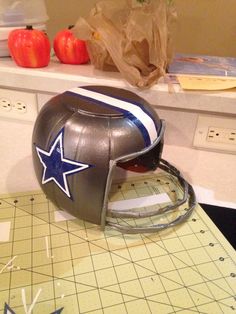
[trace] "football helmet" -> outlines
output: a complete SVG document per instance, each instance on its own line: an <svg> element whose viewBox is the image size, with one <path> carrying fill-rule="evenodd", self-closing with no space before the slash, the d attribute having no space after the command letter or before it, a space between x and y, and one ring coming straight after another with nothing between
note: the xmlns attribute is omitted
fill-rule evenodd
<svg viewBox="0 0 236 314"><path fill-rule="evenodd" d="M161 158L162 154L165 122L159 118L155 110L142 98L130 91L106 86L87 86L85 87L73 88L50 99L42 108L35 123L32 140L32 149L34 166L37 178L43 190L49 199L59 208L67 211L77 217L99 225L103 228L107 225L125 233L155 232L168 227L174 226L189 217L196 203L194 191L177 169ZM143 211L128 209L127 211L108 208L108 197L114 172L117 166L136 172L143 172L152 171L159 168L176 177L183 190L183 197L172 204L160 209L147 208ZM170 222L144 226L126 226L118 223L119 218L139 218L150 217L169 212L187 202L189 209ZM106 217L117 217L117 222L112 221Z"/></svg>

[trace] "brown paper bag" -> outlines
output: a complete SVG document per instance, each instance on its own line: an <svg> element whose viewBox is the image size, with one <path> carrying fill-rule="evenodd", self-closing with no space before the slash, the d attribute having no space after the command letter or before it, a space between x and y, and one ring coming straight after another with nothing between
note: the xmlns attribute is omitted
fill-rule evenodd
<svg viewBox="0 0 236 314"><path fill-rule="evenodd" d="M87 41L87 45L92 64L98 69L106 71L119 71L126 80L131 84L140 88L146 88L151 86L158 81L159 78L165 74L168 65L171 60L173 52L172 37L172 31L175 18L175 8L170 4L171 0L146 0L142 1L134 0L105 0L97 3L90 13L88 19L79 18L73 30L74 34L79 38Z"/></svg>

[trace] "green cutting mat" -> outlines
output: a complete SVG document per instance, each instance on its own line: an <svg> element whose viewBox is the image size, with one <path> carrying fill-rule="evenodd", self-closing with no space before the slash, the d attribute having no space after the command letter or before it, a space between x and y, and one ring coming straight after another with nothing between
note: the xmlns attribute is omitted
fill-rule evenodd
<svg viewBox="0 0 236 314"><path fill-rule="evenodd" d="M9 239L0 242L0 313L47 313L120 313L159 313L179 313L183 314L200 313L214 314L221 313L236 313L236 255L233 249L199 206L188 221L180 226L151 235L124 235L107 228L103 233L98 226L70 217L63 221L54 221L59 212L46 198L42 192L20 193L14 195L5 195L0 198L0 229L10 225ZM141 197L147 195L166 192L172 200L182 193L176 189L174 178L159 173L157 177L136 177L127 181L113 184L110 197L111 201ZM172 219L176 212L166 218L162 216L161 221ZM136 224L136 220L127 220L123 224ZM184 206L179 211L185 211Z"/></svg>

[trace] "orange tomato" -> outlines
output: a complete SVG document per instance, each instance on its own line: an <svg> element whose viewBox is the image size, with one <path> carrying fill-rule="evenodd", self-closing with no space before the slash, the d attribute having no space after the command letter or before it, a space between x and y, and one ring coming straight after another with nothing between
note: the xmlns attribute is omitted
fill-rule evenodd
<svg viewBox="0 0 236 314"><path fill-rule="evenodd" d="M89 60L89 56L87 50L85 41L79 39L74 36L70 28L61 31L57 33L54 39L53 43L53 47L56 55L60 62L67 64L83 64L88 62Z"/></svg>
<svg viewBox="0 0 236 314"><path fill-rule="evenodd" d="M32 26L26 26L26 29L16 29L12 31L9 35L8 40L8 45L11 56L17 65L22 66L20 67L35 68L45 67L49 64L50 58L50 42L46 34L42 31L32 28Z"/></svg>

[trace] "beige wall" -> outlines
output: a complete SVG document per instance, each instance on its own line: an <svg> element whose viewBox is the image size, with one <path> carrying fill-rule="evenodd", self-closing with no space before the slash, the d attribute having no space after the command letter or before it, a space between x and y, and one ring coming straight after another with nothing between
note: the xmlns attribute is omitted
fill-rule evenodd
<svg viewBox="0 0 236 314"><path fill-rule="evenodd" d="M176 32L175 36L176 40L176 51L186 53L199 53L212 55L236 57L236 0L175 0L178 13L178 19ZM56 32L61 29L66 27L71 24L74 24L79 16L86 16L97 0L46 0L47 9L50 19L48 23L48 32L51 40Z"/></svg>
<svg viewBox="0 0 236 314"><path fill-rule="evenodd" d="M49 37L52 39L56 32L71 25L75 24L75 23L79 16L83 16L86 17L91 9L98 0L45 0L49 17L49 21L47 25Z"/></svg>
<svg viewBox="0 0 236 314"><path fill-rule="evenodd" d="M236 0L176 0L176 4L178 12L178 21L176 35L176 47L177 51L189 53L200 53L212 55L227 56L231 56L236 57Z"/></svg>

